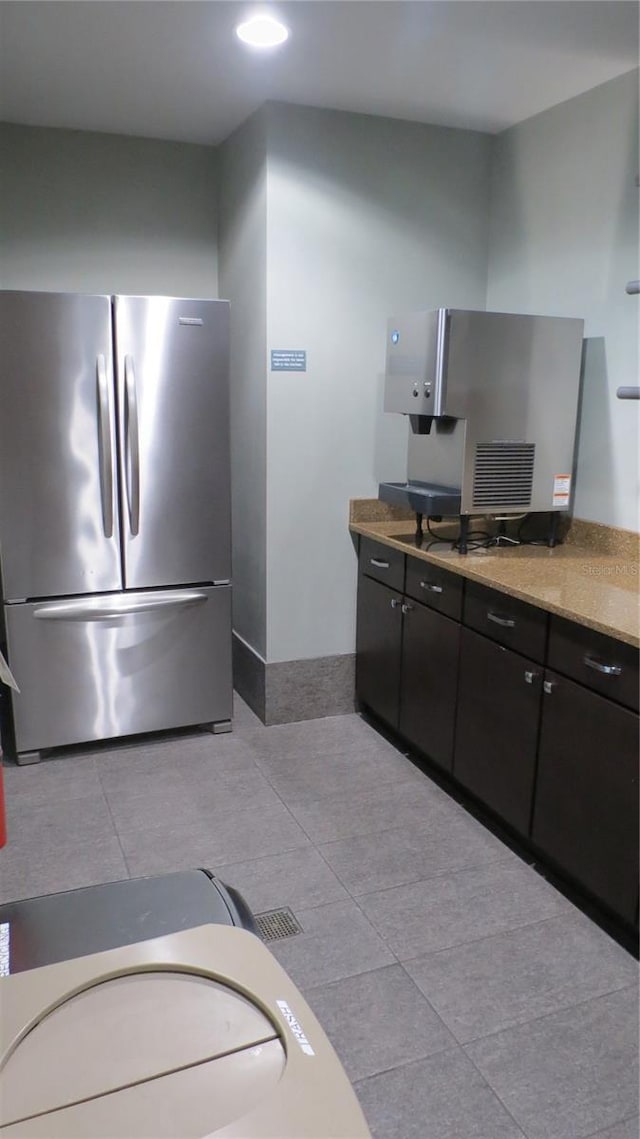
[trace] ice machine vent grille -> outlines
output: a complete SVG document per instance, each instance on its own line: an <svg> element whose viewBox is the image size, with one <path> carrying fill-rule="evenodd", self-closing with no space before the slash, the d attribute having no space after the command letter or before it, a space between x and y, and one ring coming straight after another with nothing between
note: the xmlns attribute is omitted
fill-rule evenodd
<svg viewBox="0 0 640 1139"><path fill-rule="evenodd" d="M535 456L535 443L476 443L473 488L473 508L510 508L530 506L532 494Z"/></svg>
<svg viewBox="0 0 640 1139"><path fill-rule="evenodd" d="M263 941L273 941L291 937L304 931L290 908L282 908L280 909L266 912L256 915L255 919Z"/></svg>

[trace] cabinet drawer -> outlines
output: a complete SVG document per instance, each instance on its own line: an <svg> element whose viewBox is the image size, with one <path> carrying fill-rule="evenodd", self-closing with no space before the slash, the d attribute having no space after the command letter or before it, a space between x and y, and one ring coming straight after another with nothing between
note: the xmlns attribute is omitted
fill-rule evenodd
<svg viewBox="0 0 640 1139"><path fill-rule="evenodd" d="M585 627L557 617L551 617L548 659L549 667L576 680L591 689L637 711L639 706L638 690L639 684L639 651L631 646Z"/></svg>
<svg viewBox="0 0 640 1139"><path fill-rule="evenodd" d="M498 642L538 662L544 662L548 617L547 612L500 592L467 580L464 597L463 618L465 624Z"/></svg>
<svg viewBox="0 0 640 1139"><path fill-rule="evenodd" d="M404 587L405 555L400 551L368 538L361 537L359 564L361 572L387 585L391 588L402 592Z"/></svg>
<svg viewBox="0 0 640 1139"><path fill-rule="evenodd" d="M423 560L409 556L407 560L405 592L411 597L449 617L460 620L462 615L463 578L451 573Z"/></svg>

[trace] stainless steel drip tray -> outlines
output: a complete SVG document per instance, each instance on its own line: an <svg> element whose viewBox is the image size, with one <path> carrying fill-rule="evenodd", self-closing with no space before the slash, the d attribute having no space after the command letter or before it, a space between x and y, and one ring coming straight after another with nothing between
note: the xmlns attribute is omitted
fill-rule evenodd
<svg viewBox="0 0 640 1139"><path fill-rule="evenodd" d="M378 495L380 500L396 506L405 506L417 513L430 517L442 515L459 515L461 504L461 489L457 488L415 481L402 483L380 483Z"/></svg>

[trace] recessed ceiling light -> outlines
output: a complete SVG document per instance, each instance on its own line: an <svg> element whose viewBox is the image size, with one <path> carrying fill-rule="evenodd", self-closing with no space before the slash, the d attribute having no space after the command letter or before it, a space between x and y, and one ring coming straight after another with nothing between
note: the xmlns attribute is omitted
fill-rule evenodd
<svg viewBox="0 0 640 1139"><path fill-rule="evenodd" d="M236 27L236 34L241 41L254 47L265 48L277 46L286 41L290 32L285 26L271 16L265 15L258 15Z"/></svg>

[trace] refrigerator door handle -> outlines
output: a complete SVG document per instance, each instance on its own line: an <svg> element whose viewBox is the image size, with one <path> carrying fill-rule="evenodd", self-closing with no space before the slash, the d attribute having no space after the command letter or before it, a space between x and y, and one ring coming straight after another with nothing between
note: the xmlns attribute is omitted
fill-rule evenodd
<svg viewBox="0 0 640 1139"><path fill-rule="evenodd" d="M136 536L139 531L140 493L140 454L137 397L133 357L126 354L124 363L125 377L125 410L126 482L129 511L130 529L132 536Z"/></svg>
<svg viewBox="0 0 640 1139"><path fill-rule="evenodd" d="M99 473L103 520L103 530L105 537L109 538L113 536L113 521L114 517L113 502L114 483L113 476L113 462L111 424L111 409L105 359L104 355L98 355L96 361L99 439Z"/></svg>
<svg viewBox="0 0 640 1139"><path fill-rule="evenodd" d="M206 602L208 595L199 591L181 591L179 592L157 592L145 597L120 595L98 599L85 599L55 603L47 603L34 609L33 614L36 619L43 620L70 621L104 621L119 617L187 607Z"/></svg>

